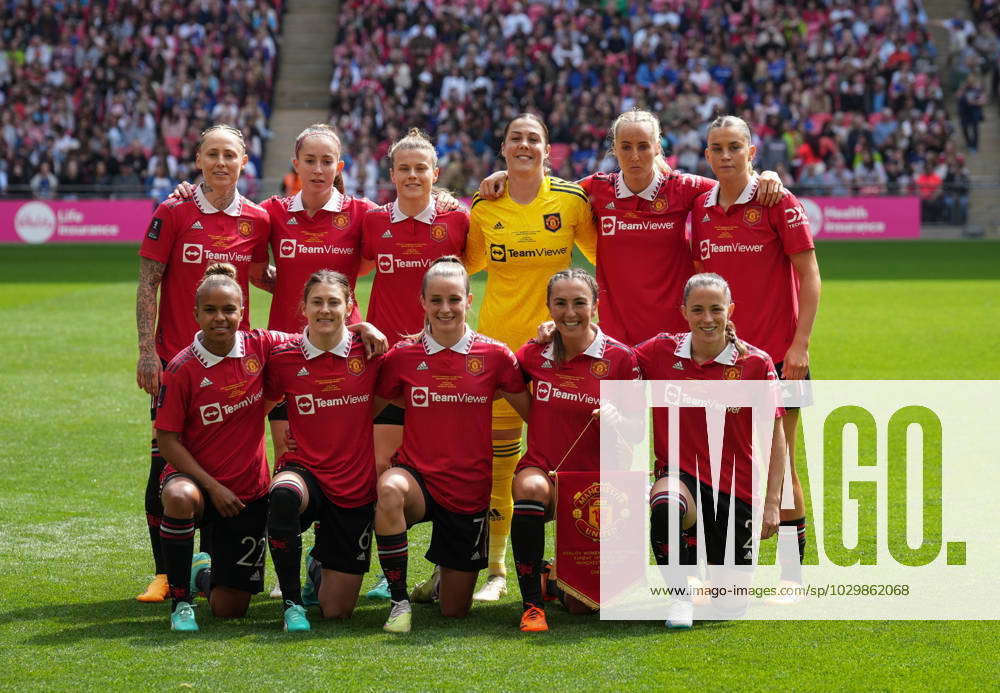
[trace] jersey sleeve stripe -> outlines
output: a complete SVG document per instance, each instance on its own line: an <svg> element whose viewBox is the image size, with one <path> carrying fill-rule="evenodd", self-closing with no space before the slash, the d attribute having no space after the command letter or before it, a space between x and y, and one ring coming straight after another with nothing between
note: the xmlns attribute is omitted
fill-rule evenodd
<svg viewBox="0 0 1000 693"><path fill-rule="evenodd" d="M552 191L564 193L576 196L589 203L589 197L583 192L581 188L572 189L570 188L563 188L560 186L556 186L554 185L550 187Z"/></svg>

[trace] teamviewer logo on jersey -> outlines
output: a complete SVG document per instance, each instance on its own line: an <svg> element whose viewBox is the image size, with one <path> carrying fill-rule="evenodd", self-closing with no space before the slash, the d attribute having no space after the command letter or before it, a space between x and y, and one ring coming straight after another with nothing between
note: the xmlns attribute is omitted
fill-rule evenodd
<svg viewBox="0 0 1000 693"><path fill-rule="evenodd" d="M495 262L506 262L506 248L504 244L494 244L496 243L490 245L490 259Z"/></svg>
<svg viewBox="0 0 1000 693"><path fill-rule="evenodd" d="M411 390L411 405L415 407L427 407L429 399L429 392L427 387L413 387Z"/></svg>
<svg viewBox="0 0 1000 693"><path fill-rule="evenodd" d="M282 239L279 245L279 257L284 258L294 258L296 255L296 249L297 247L295 239Z"/></svg>
<svg viewBox="0 0 1000 693"><path fill-rule="evenodd" d="M295 401L298 412L301 415L312 415L315 411L315 406L312 394L306 394L304 395L299 395L295 397Z"/></svg>
<svg viewBox="0 0 1000 693"><path fill-rule="evenodd" d="M535 397L537 401L549 401L551 390L551 383L544 381L538 381L535 391Z"/></svg>
<svg viewBox="0 0 1000 693"><path fill-rule="evenodd" d="M615 234L616 226L616 222L614 217L601 217L601 232L602 236L610 236Z"/></svg>
<svg viewBox="0 0 1000 693"><path fill-rule="evenodd" d="M700 241L699 245L700 253L700 259L705 260L710 258L710 242L709 238L704 240Z"/></svg>
<svg viewBox="0 0 1000 693"><path fill-rule="evenodd" d="M182 253L182 261L185 263L201 263L203 256L203 247L201 244L189 243L183 244Z"/></svg>
<svg viewBox="0 0 1000 693"><path fill-rule="evenodd" d="M392 254L378 254L377 260L378 271L384 274L390 273L394 273L394 258Z"/></svg>
<svg viewBox="0 0 1000 693"><path fill-rule="evenodd" d="M204 425L209 425L219 423L222 421L223 417L221 408L219 403L213 403L200 407L201 418Z"/></svg>

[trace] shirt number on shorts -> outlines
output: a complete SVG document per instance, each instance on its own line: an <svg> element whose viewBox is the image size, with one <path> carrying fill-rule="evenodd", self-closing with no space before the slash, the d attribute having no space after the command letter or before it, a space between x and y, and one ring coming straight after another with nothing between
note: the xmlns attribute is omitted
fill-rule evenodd
<svg viewBox="0 0 1000 693"><path fill-rule="evenodd" d="M249 548L243 556L237 561L237 565L248 567L259 567L263 566L264 560L264 554L266 538L258 538L251 536L246 536L240 541L241 545L245 546L249 545Z"/></svg>
<svg viewBox="0 0 1000 693"><path fill-rule="evenodd" d="M479 555L484 548L481 544L483 540L486 526L486 517L473 518L473 522L479 524L479 529L474 544L477 550L473 553Z"/></svg>

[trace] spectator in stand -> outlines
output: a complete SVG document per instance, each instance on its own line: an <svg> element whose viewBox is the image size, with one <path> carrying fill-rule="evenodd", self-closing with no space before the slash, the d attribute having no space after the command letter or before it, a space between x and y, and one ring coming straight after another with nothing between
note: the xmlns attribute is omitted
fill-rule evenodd
<svg viewBox="0 0 1000 693"><path fill-rule="evenodd" d="M49 198L54 197L58 188L58 181L55 175L51 171L51 167L49 161L42 161L37 172L30 180L30 187L35 197L40 198Z"/></svg>
<svg viewBox="0 0 1000 693"><path fill-rule="evenodd" d="M958 104L958 113L964 139L969 150L973 153L977 152L979 139L979 124L983 119L983 107L986 103L986 95L982 88L979 77L975 75L969 75L959 90L956 96Z"/></svg>
<svg viewBox="0 0 1000 693"><path fill-rule="evenodd" d="M923 171L916 179L915 183L921 202L922 221L927 222L937 222L942 220L943 204L943 180L937 175L931 162L925 162Z"/></svg>
<svg viewBox="0 0 1000 693"><path fill-rule="evenodd" d="M943 183L943 196L942 201L946 222L955 225L965 225L968 220L969 198L971 187L971 178L963 157L956 157L955 161L948 164L948 171Z"/></svg>

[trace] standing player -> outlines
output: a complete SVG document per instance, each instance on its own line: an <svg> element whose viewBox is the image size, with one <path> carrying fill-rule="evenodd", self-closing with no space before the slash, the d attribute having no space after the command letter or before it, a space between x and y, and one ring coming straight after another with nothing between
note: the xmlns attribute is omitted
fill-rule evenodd
<svg viewBox="0 0 1000 693"><path fill-rule="evenodd" d="M240 173L248 161L242 136L238 129L219 124L202 131L195 160L205 180L188 199L169 199L158 206L140 248L140 266L136 310L139 350L136 379L139 387L154 396L159 390L163 366L189 344L199 325L192 316L190 302L207 264L223 259L236 267L238 283L246 296L253 262L266 267L269 217L263 209L240 195L236 189ZM146 591L137 597L140 602L163 602L167 593L166 567L160 544L160 516L159 480L164 466L154 431L150 469L146 488L145 505L156 574ZM243 313L241 328L249 330L249 311L249 307ZM157 305L157 288L160 292L159 311Z"/></svg>
<svg viewBox="0 0 1000 693"><path fill-rule="evenodd" d="M765 209L753 201L758 179L748 172L755 153L748 124L735 116L723 116L713 121L708 130L708 146L704 153L720 183L696 200L691 242L701 268L726 276L734 294L747 309L741 310L740 331L745 338L777 359L776 368L780 378L787 380L809 379L809 343L820 300L821 280L808 219L799 201L790 193L785 193L778 205ZM782 583L801 584L801 565L806 544L806 526L803 490L793 461L799 408L790 408L783 420L790 464L794 508L782 510L782 525L796 527L799 557L781 555ZM770 603L783 603L782 599L772 599Z"/></svg>
<svg viewBox="0 0 1000 693"><path fill-rule="evenodd" d="M594 260L596 237L592 212L585 192L578 185L546 175L546 160L550 150L548 131L544 123L534 114L519 114L506 127L501 152L509 165L506 191L498 200L487 200L478 195L473 198L469 233L464 260L469 273L488 269L485 299L479 316L479 331L515 349L536 334L538 324L548 318L542 288L554 272L569 267L574 242L590 261ZM498 402L493 411L493 487L490 511L490 552L488 580L474 598L480 601L496 601L506 593L505 553L512 512L511 483L520 450L521 420L504 402Z"/></svg>
<svg viewBox="0 0 1000 693"><path fill-rule="evenodd" d="M725 413L720 466L717 476L712 474L706 411L695 407L681 407L679 413L679 478L669 475L667 442L668 412L662 408L655 409L653 419L656 482L650 492L651 518L650 538L657 565L667 565L670 544L676 544L682 565L693 566L695 549L687 539L696 535L695 524L702 520L708 564L733 568L745 576L752 568L752 508L756 493L753 487L752 458L753 421L750 407ZM637 346L635 352L644 377L651 380L777 380L773 364L767 353L740 341L730 320L734 307L726 281L716 274L699 274L690 278L684 287L681 311L691 330L686 333L662 333ZM761 534L763 540L777 531L785 447L780 419L784 410L776 405ZM686 629L692 626L693 606L689 596L672 601L667 626ZM745 600L725 600L734 615L745 606ZM675 574L670 587L683 588L688 583ZM733 516L733 533L729 532L730 512ZM727 544L732 560L726 562Z"/></svg>
<svg viewBox="0 0 1000 693"><path fill-rule="evenodd" d="M243 316L243 289L236 280L237 271L231 264L211 264L197 290L195 316L200 329L189 346L178 353L163 372L155 424L165 462L161 496L164 512L160 528L161 545L172 598L171 629L183 631L198 631L192 607L193 585L208 594L213 614L221 618L240 617L246 612L251 596L262 588L269 471L265 454L264 429L263 371L272 348L288 335L260 330L240 331ZM210 535L216 569L209 571L209 556L203 552L192 558L194 530L200 524Z"/></svg>
<svg viewBox="0 0 1000 693"><path fill-rule="evenodd" d="M296 447L279 458L269 495L268 541L284 601L284 626L287 631L310 630L302 598L300 568L302 547L301 531L318 521L313 557L323 567L318 601L325 618L348 618L353 612L364 573L369 569L376 478L372 439L373 393L381 358L368 359L361 338L348 331L344 323L355 307L348 279L337 271L321 270L307 279L300 309L309 323L301 335L272 349L265 374L264 398L272 403L285 398Z"/></svg>
<svg viewBox="0 0 1000 693"><path fill-rule="evenodd" d="M389 148L390 176L398 194L394 202L370 211L365 215L362 227L362 258L375 264L376 272L372 285L366 320L378 328L393 343L406 336L419 333L423 327L424 313L420 303L420 289L423 277L431 262L444 255L460 255L464 252L469 223L469 213L463 209L437 212L432 190L439 174L436 149L422 132L414 128ZM375 457L379 472L388 468L390 458L402 441L403 410L390 404L377 418L375 424Z"/></svg>
<svg viewBox="0 0 1000 693"><path fill-rule="evenodd" d="M491 489L490 417L494 397L501 394L521 416L526 418L529 398L515 357L508 348L471 330L464 321L471 302L468 275L455 255L435 260L425 275L421 296L426 321L423 333L391 350L384 359L377 389L378 395L390 401L401 397L407 409L403 441L390 469L379 478L375 530L380 561L391 592L392 606L384 628L391 632L409 632L412 614L406 587L408 552L407 527L423 521L433 522L432 539L425 558L440 566L440 605L443 616L460 617L467 615L478 574L486 565L489 528L487 521Z"/></svg>
<svg viewBox="0 0 1000 693"><path fill-rule="evenodd" d="M547 305L555 327L551 342L544 344L531 340L517 352L517 358L526 377L532 381L532 403L528 421L528 450L518 464L513 483L513 511L511 539L524 610L520 626L522 631L548 631L540 585L545 536L544 525L554 511L554 485L549 476L558 466L565 471L600 470L599 428L595 420L600 407L600 383L604 380L627 380L639 377L636 357L630 348L607 336L592 322L597 312L598 287L594 278L582 269L572 268L554 273L547 286Z"/></svg>

